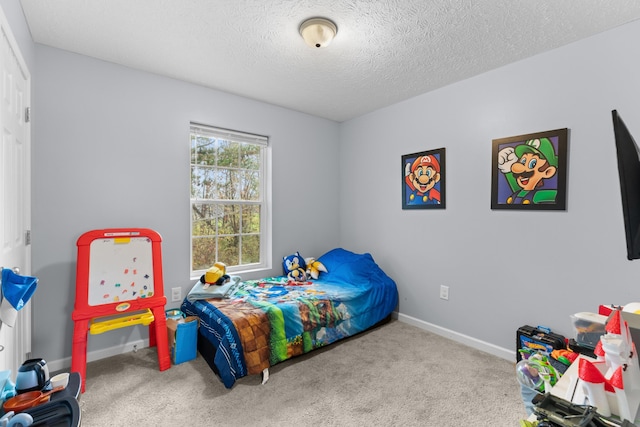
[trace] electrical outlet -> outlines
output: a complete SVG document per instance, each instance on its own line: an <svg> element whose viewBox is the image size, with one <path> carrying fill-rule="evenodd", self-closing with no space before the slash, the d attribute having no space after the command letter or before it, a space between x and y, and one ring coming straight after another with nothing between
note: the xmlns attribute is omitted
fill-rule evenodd
<svg viewBox="0 0 640 427"><path fill-rule="evenodd" d="M176 288L172 288L172 302L178 302L182 300L181 291L182 293L182 288L178 287L174 287Z"/></svg>
<svg viewBox="0 0 640 427"><path fill-rule="evenodd" d="M444 285L441 285L440 288L440 298L444 300L448 300L449 298L449 287Z"/></svg>

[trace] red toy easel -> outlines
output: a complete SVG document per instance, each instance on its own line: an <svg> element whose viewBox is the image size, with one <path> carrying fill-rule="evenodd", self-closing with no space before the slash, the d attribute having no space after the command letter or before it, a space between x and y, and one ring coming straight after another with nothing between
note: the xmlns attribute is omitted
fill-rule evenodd
<svg viewBox="0 0 640 427"><path fill-rule="evenodd" d="M72 315L74 326L71 371L80 373L82 382L81 391L85 391L87 341L88 333L97 334L111 330L139 324L149 327L149 346L157 346L159 370L162 371L170 368L171 364L168 346L165 312L166 300L162 272L161 236L151 229L133 228L131 229L106 229L89 231L80 236L77 242L78 250L75 305Z"/></svg>

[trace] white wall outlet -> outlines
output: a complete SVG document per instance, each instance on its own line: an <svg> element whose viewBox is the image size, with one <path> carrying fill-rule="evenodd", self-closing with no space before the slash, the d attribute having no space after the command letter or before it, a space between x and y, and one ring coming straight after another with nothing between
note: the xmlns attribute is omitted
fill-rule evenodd
<svg viewBox="0 0 640 427"><path fill-rule="evenodd" d="M444 300L448 300L449 298L449 287L444 285L441 285L440 288L440 298Z"/></svg>
<svg viewBox="0 0 640 427"><path fill-rule="evenodd" d="M172 302L180 302L182 299L182 288L178 287L174 287L176 288L172 288L172 294L171 292L172 298Z"/></svg>

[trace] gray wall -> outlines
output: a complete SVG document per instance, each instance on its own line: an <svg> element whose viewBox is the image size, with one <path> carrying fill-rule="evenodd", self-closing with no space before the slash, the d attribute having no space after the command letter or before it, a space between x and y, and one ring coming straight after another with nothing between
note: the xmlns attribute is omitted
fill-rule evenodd
<svg viewBox="0 0 640 427"><path fill-rule="evenodd" d="M339 173L336 161L339 126L334 122L166 78L141 72L41 45L36 45L38 77L34 87L33 158L33 273L41 279L34 298L34 323L33 352L53 361L71 355L72 322L70 316L73 309L75 290L76 239L84 232L92 229L114 227L150 227L163 236L163 264L166 296L172 287L182 286L184 296L193 284L189 276L189 122L193 121L269 136L272 153L273 197L273 269L242 276L246 278L280 274L282 256L298 250L305 256L318 256L335 246L338 239L338 205ZM89 338L89 353L147 336L147 330L139 326ZM54 334L49 325L56 325Z"/></svg>
<svg viewBox="0 0 640 427"><path fill-rule="evenodd" d="M597 311L599 304L623 304L640 299L640 261L627 261L611 112L616 108L640 143L640 58L637 54L637 41L640 37L640 20L630 24L556 50L539 55L392 106L342 124L340 151L343 189L340 203L341 243L360 251L369 250L399 285L401 318L514 351L516 328L525 324L546 325L567 336L574 336L569 314L582 311ZM560 212L491 211L490 206L491 184L491 139L569 127L568 210ZM401 155L442 147L446 147L446 211L401 210ZM441 284L451 287L449 301L438 299ZM365 174L353 164L368 164L371 174Z"/></svg>

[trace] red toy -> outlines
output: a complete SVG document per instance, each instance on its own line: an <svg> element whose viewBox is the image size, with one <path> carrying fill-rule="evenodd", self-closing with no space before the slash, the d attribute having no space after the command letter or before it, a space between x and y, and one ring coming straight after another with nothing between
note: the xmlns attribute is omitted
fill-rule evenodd
<svg viewBox="0 0 640 427"><path fill-rule="evenodd" d="M77 242L78 250L75 305L72 315L74 326L71 371L80 373L82 382L81 391L85 392L86 358L88 333L96 334L128 326L140 324L149 327L149 346L157 346L159 371L169 369L171 365L166 324L164 287L162 271L161 236L151 229L133 228L131 229L106 229L89 231L80 236Z"/></svg>

